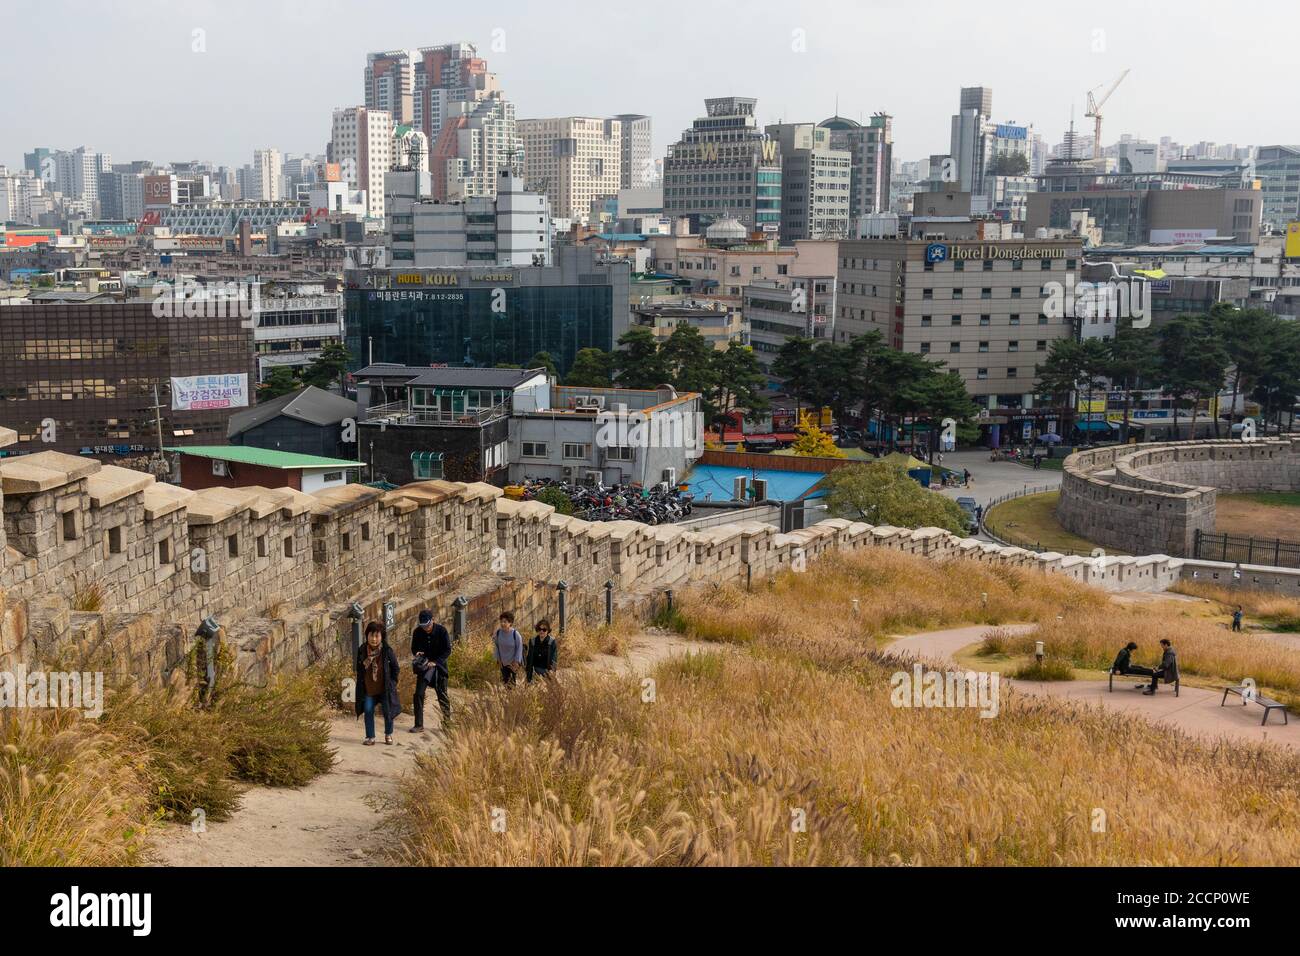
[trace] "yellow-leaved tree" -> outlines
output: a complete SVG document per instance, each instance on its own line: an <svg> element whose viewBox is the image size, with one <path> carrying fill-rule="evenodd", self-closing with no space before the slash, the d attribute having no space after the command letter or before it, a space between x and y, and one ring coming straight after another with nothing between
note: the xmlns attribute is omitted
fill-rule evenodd
<svg viewBox="0 0 1300 956"><path fill-rule="evenodd" d="M845 458L842 450L836 446L832 437L818 426L807 412L802 412L797 429L798 437L791 448L795 455L805 457Z"/></svg>

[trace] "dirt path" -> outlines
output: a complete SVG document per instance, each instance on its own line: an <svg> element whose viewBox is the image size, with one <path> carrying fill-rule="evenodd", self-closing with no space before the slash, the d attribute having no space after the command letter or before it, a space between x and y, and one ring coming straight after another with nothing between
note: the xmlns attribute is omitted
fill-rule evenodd
<svg viewBox="0 0 1300 956"><path fill-rule="evenodd" d="M399 776L413 764L417 754L436 752L442 742L436 703L431 694L426 704L426 725L434 729L418 735L408 733L412 716L404 713L395 722L394 745L364 746L361 720L342 715L331 720L331 746L338 752L334 769L298 789L254 787L245 792L241 807L229 821L207 824L206 832L194 833L190 825L165 825L154 839L155 862L164 866L367 866L383 862L369 857L362 848L375 843L370 834L394 795ZM644 674L665 657L719 647L686 640L677 635L652 631L633 639L626 657L602 655L583 666L618 674ZM468 692L453 692L453 708L463 705Z"/></svg>
<svg viewBox="0 0 1300 956"><path fill-rule="evenodd" d="M1227 706L1222 706L1223 691L1183 685L1176 699L1172 688L1162 684L1156 696L1144 696L1136 686L1128 681L1117 683L1111 692L1105 680L1084 680L1053 682L1013 680L1012 691L1053 697L1131 714L1199 736L1257 743L1267 741L1300 750L1300 720L1283 725L1280 713L1272 713L1266 726L1261 724L1265 712L1258 705L1242 706L1240 699L1230 697ZM886 649L889 654L913 656L937 662L952 662L957 652L981 641L993 627L980 625L899 637ZM1024 633L1033 629L1034 625L1002 625L1000 630Z"/></svg>

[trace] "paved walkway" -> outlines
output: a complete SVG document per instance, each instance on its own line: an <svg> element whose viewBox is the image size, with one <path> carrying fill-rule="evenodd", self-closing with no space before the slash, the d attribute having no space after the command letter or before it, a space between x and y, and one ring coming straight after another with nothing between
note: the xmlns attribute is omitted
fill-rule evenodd
<svg viewBox="0 0 1300 956"><path fill-rule="evenodd" d="M985 506L995 498L1023 491L1027 488L1042 486L1059 487L1063 475L1059 470L1043 468L1035 472L1032 468L1008 461L989 462L989 452L985 450L944 453L943 466L956 471L969 468L973 479L970 488L944 488L941 493L953 498L967 496L974 498L979 505Z"/></svg>
<svg viewBox="0 0 1300 956"><path fill-rule="evenodd" d="M1260 726L1265 712L1257 705L1242 706L1239 699L1230 697L1227 706L1221 706L1224 691L1183 686L1179 697L1175 698L1172 687L1162 684L1156 695L1147 697L1129 681L1117 683L1113 692L1108 691L1108 682L1101 680L1042 682L1015 680L1012 685L1014 691L1052 697L1137 715L1158 725L1169 726L1193 735L1254 743L1271 742L1300 751L1300 720L1283 725L1281 714L1273 711L1266 726ZM887 653L902 656L908 655L939 663L951 663L957 652L982 640L994 627L981 625L922 633L898 638L887 649ZM1000 629L1022 634L1033 630L1035 625L1004 625Z"/></svg>

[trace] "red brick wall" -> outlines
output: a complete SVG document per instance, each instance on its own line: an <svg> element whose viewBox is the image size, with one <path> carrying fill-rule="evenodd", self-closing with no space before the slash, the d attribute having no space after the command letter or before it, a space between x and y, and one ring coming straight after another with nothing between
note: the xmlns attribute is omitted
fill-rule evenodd
<svg viewBox="0 0 1300 956"><path fill-rule="evenodd" d="M230 476L224 477L214 475L212 470L213 460L197 456L181 454L181 487L193 490L215 487L236 487L257 485L269 488L288 487L301 491L301 473L293 469L279 469L240 463L229 463Z"/></svg>

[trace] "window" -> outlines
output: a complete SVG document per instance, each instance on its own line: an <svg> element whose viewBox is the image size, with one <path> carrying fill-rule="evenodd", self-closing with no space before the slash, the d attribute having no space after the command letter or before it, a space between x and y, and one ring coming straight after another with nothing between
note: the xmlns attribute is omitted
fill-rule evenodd
<svg viewBox="0 0 1300 956"><path fill-rule="evenodd" d="M961 350L961 342L949 342L949 353L959 353Z"/></svg>
<svg viewBox="0 0 1300 956"><path fill-rule="evenodd" d="M415 480L440 480L444 477L443 464L443 454L439 452L420 451L411 453L412 473Z"/></svg>
<svg viewBox="0 0 1300 956"><path fill-rule="evenodd" d="M930 354L930 347L931 347L929 342L922 342L920 345L920 354Z"/></svg>
<svg viewBox="0 0 1300 956"><path fill-rule="evenodd" d="M1047 325L1048 321L1046 315L1040 314L1038 317L1038 325Z"/></svg>
<svg viewBox="0 0 1300 956"><path fill-rule="evenodd" d="M522 457L538 458L543 458L547 457L547 444L543 442L528 442L526 441L521 443L521 453Z"/></svg>
<svg viewBox="0 0 1300 956"><path fill-rule="evenodd" d="M976 371L976 379L983 380L988 378L988 368L978 368Z"/></svg>
<svg viewBox="0 0 1300 956"><path fill-rule="evenodd" d="M107 534L107 548L109 554L120 554L122 551L122 531L121 526L108 529Z"/></svg>
<svg viewBox="0 0 1300 956"><path fill-rule="evenodd" d="M563 448L563 458L573 460L585 460L589 458L589 445L582 443L564 443Z"/></svg>
<svg viewBox="0 0 1300 956"><path fill-rule="evenodd" d="M1007 369L1007 378L1016 378L1018 375L1018 369L1013 367Z"/></svg>
<svg viewBox="0 0 1300 956"><path fill-rule="evenodd" d="M341 482L344 478L344 474L341 470L334 472L327 472L322 474L322 480L327 483L332 482Z"/></svg>
<svg viewBox="0 0 1300 956"><path fill-rule="evenodd" d="M1036 345L1036 350L1042 352L1047 351L1047 340L1037 340Z"/></svg>
<svg viewBox="0 0 1300 956"><path fill-rule="evenodd" d="M1019 348L1018 340L1012 340L1008 342L1008 352L1018 352Z"/></svg>
<svg viewBox="0 0 1300 956"><path fill-rule="evenodd" d="M1018 259L1012 261L1012 271L1023 271L1023 261Z"/></svg>
<svg viewBox="0 0 1300 956"><path fill-rule="evenodd" d="M957 327L962 325L962 315L952 315L950 321L951 326Z"/></svg>
<svg viewBox="0 0 1300 956"><path fill-rule="evenodd" d="M960 288L954 288L952 291L952 298L956 300L962 299L964 296L964 290Z"/></svg>
<svg viewBox="0 0 1300 956"><path fill-rule="evenodd" d="M352 536L350 532L343 532L342 537L342 550L345 552L351 551L352 547Z"/></svg>
<svg viewBox="0 0 1300 956"><path fill-rule="evenodd" d="M992 299L992 290L989 286L981 289L981 299Z"/></svg>
<svg viewBox="0 0 1300 956"><path fill-rule="evenodd" d="M933 299L933 289L929 288L924 288L922 291L922 296L923 300L929 300Z"/></svg>
<svg viewBox="0 0 1300 956"><path fill-rule="evenodd" d="M954 271L959 272L963 272L965 269L965 265L964 261L954 261L953 267Z"/></svg>
<svg viewBox="0 0 1300 956"><path fill-rule="evenodd" d="M994 264L992 260L985 260L982 265L983 265L983 271L988 272L994 270Z"/></svg>
<svg viewBox="0 0 1300 956"><path fill-rule="evenodd" d="M1040 261L1040 271L1050 271L1052 263L1050 259L1044 259Z"/></svg>
<svg viewBox="0 0 1300 956"><path fill-rule="evenodd" d="M989 341L984 340L978 342L978 351L982 353L989 351Z"/></svg>
<svg viewBox="0 0 1300 956"><path fill-rule="evenodd" d="M62 514L61 519L61 523L62 537L64 541L71 541L77 539L77 524L75 511L67 511Z"/></svg>
<svg viewBox="0 0 1300 956"><path fill-rule="evenodd" d="M926 261L923 266L923 271L930 272L934 272L934 262Z"/></svg>
<svg viewBox="0 0 1300 956"><path fill-rule="evenodd" d="M371 530L369 522L362 522L362 532L361 536L363 541L367 541L371 540Z"/></svg>
<svg viewBox="0 0 1300 956"><path fill-rule="evenodd" d="M1013 326L1020 326L1020 314L1011 314L1009 317L1009 324Z"/></svg>
<svg viewBox="0 0 1300 956"><path fill-rule="evenodd" d="M613 461L622 461L629 462L633 461L633 447L628 447L612 446L607 449L607 459Z"/></svg>
<svg viewBox="0 0 1300 956"><path fill-rule="evenodd" d="M921 317L920 323L921 327L930 327L932 324L932 317L927 315Z"/></svg>
<svg viewBox="0 0 1300 956"><path fill-rule="evenodd" d="M258 559L267 557L267 549L266 536L263 534L256 537L256 551Z"/></svg>
<svg viewBox="0 0 1300 956"><path fill-rule="evenodd" d="M157 553L159 566L167 565L171 563L171 553L170 542L167 538L157 541Z"/></svg>
<svg viewBox="0 0 1300 956"><path fill-rule="evenodd" d="M294 544L292 536L286 536L283 540L283 554L285 558L292 558L294 555Z"/></svg>
<svg viewBox="0 0 1300 956"><path fill-rule="evenodd" d="M988 314L981 314L979 321L980 326L991 326L991 316Z"/></svg>
<svg viewBox="0 0 1300 956"><path fill-rule="evenodd" d="M391 532L387 536L387 550L393 553L396 549L396 534Z"/></svg>
<svg viewBox="0 0 1300 956"><path fill-rule="evenodd" d="M1018 299L1021 298L1021 287L1013 287L1011 290L1010 297L1014 299Z"/></svg>
<svg viewBox="0 0 1300 956"><path fill-rule="evenodd" d="M230 558L236 558L239 554L239 548L238 537L237 534L228 536L227 541L227 553Z"/></svg>

